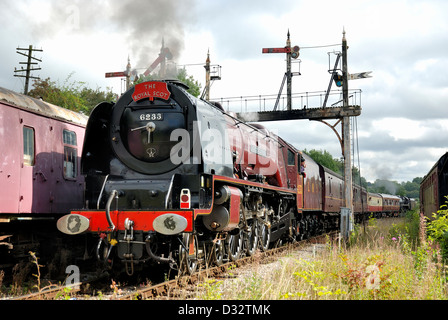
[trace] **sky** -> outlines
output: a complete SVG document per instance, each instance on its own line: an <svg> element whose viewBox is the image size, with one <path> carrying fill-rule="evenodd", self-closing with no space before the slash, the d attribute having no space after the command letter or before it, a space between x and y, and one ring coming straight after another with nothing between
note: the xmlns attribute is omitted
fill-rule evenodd
<svg viewBox="0 0 448 320"><path fill-rule="evenodd" d="M213 82L210 95L212 99L225 101L227 97L274 95L278 93L286 69L285 54L262 54L262 48L285 46L288 29L292 46L300 46L300 56L292 62L292 71L302 74L292 78L292 93L319 92L318 98L298 98L293 100L293 109L319 107L330 80L329 70L334 65L336 53L341 51L342 34L345 29L348 46L348 73L371 72L371 78L349 81L349 90L358 90L349 103L361 105L362 113L352 121L355 166L360 168L362 176L371 182L382 179L404 182L426 175L433 165L448 149L448 38L448 1L386 0L295 1L279 0L272 1L200 0L121 0L105 1L69 0L46 1L26 0L4 1L0 2L2 17L0 56L0 87L23 92L24 78L14 77L14 68L20 68L24 57L16 53L16 48L32 46L44 50L33 55L42 60L33 75L50 79L62 85L80 81L92 88L105 90L109 87L118 94L123 92L124 84L121 78L105 78L105 72L124 71L129 57L133 69L142 74L157 57L163 40L172 53L174 63L182 67L205 87L205 73L203 65L209 51L212 65L221 65L221 79ZM342 157L341 147L333 130L321 122L305 120L262 122L268 128L299 149L327 150L336 158ZM229 111L258 111L258 101L253 106L235 98L232 103L223 103ZM273 110L274 100L268 100L261 104L264 110ZM341 95L335 94L329 104L339 100ZM336 120L327 120L331 126Z"/></svg>

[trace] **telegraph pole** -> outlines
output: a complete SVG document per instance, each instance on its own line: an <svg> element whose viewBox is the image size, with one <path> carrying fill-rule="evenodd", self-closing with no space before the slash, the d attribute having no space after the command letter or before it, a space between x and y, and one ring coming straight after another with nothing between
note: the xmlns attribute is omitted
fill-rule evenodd
<svg viewBox="0 0 448 320"><path fill-rule="evenodd" d="M19 71L15 68L14 72L26 72L26 74L25 75L21 74L16 74L13 76L19 77L23 77L25 78L25 82L24 93L26 96L28 93L29 83L29 79L39 79L39 77L35 77L30 75L31 71L34 71L41 70L41 68L34 68L30 67L33 65L37 65L37 62L32 62L33 59L37 61L42 62L43 61L32 56L33 55L33 51L38 51L42 52L44 50L40 49L34 49L32 45L29 45L29 48L16 48L18 54L20 54L26 57L27 57L27 62L19 62L19 64L26 64L26 69L23 69L23 66ZM20 51L26 51L29 53L24 53Z"/></svg>
<svg viewBox="0 0 448 320"><path fill-rule="evenodd" d="M342 120L342 135L343 145L344 167L344 178L345 200L345 207L350 210L350 226L352 226L354 222L353 193L352 175L351 156L351 146L350 123L350 116L344 116ZM349 107L348 87L347 53L347 42L345 36L345 30L343 31L342 46L342 78L343 82L342 86L343 94L343 107L344 109Z"/></svg>

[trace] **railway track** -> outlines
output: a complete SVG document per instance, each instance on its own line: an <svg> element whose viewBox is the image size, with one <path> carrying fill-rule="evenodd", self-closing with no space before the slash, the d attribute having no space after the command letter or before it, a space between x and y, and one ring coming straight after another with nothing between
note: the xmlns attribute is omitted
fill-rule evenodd
<svg viewBox="0 0 448 320"><path fill-rule="evenodd" d="M332 232L321 235L305 240L275 248L251 256L245 257L236 261L223 264L223 265L200 270L194 274L190 276L181 277L177 279L150 286L138 290L132 293L124 295L118 298L120 300L144 300L164 297L172 299L175 299L180 296L180 291L190 285L196 284L204 279L217 278L221 277L229 271L252 263L256 260L261 260L266 263L270 259L274 259L283 252L297 249L311 243L320 243L326 240L327 236L333 237L338 233Z"/></svg>
<svg viewBox="0 0 448 320"><path fill-rule="evenodd" d="M61 286L55 286L47 287L42 289L38 292L32 293L25 295L14 297L2 299L3 300L55 300L59 296L65 296L69 295L72 296L76 294L76 293L80 291L80 287L82 283L77 283L77 284Z"/></svg>
<svg viewBox="0 0 448 320"><path fill-rule="evenodd" d="M133 290L121 295L113 294L111 299L118 300L137 300L160 299L185 299L185 292L188 291L188 287L196 285L205 279L229 277L228 272L237 268L251 264L255 261L267 263L271 260L276 260L281 253L299 249L310 244L324 243L327 237L334 238L338 235L335 231L290 244L291 243L262 252L257 252L255 255L242 258L236 261L228 262L218 266L202 269L192 275L179 277L175 279ZM76 299L76 295L81 291L81 288L84 283L79 283L69 286L57 286L50 288L43 289L38 292L16 297L7 298L4 300L53 300L59 297L66 298L72 297Z"/></svg>

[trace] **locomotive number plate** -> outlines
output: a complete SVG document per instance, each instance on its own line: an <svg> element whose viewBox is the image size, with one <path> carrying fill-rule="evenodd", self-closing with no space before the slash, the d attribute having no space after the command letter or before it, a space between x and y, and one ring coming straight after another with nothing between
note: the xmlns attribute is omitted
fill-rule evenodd
<svg viewBox="0 0 448 320"><path fill-rule="evenodd" d="M163 120L163 113L145 113L140 115L140 120L143 121L148 121L150 120L155 121L159 121Z"/></svg>

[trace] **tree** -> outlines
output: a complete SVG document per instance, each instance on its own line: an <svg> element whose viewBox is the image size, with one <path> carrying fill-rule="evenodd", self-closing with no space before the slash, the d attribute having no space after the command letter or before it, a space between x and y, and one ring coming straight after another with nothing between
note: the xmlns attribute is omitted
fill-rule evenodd
<svg viewBox="0 0 448 320"><path fill-rule="evenodd" d="M190 88L186 91L198 98L201 92L201 86L198 81L193 78L193 76L188 76L187 72L186 72L185 68L178 70L177 76L176 78ZM147 76L140 76L135 82L134 80L134 85L140 83L147 81L156 80L157 76L150 74Z"/></svg>
<svg viewBox="0 0 448 320"><path fill-rule="evenodd" d="M417 184L420 185L423 180L423 177L417 177L413 179L412 182Z"/></svg>
<svg viewBox="0 0 448 320"><path fill-rule="evenodd" d="M420 185L423 179L422 177L417 177L410 181L399 183L396 181L390 181L386 179L376 179L374 183L367 182L365 178L361 176L358 168L352 166L353 183L367 188L368 192L389 194L409 197L419 199L419 193ZM302 151L310 156L315 161L321 165L343 176L343 161L332 157L328 151L317 150L313 149L309 151L305 150Z"/></svg>
<svg viewBox="0 0 448 320"><path fill-rule="evenodd" d="M194 96L198 98L201 92L201 86L197 80L194 80L193 76L188 76L187 72L186 71L184 67L183 69L179 69L177 77L180 81L184 83L189 87L188 92Z"/></svg>
<svg viewBox="0 0 448 320"><path fill-rule="evenodd" d="M89 115L90 113L97 104L104 101L112 101L116 99L116 95L108 88L108 91L101 91L99 87L95 90L88 88L84 82L75 81L69 82L73 74L72 72L65 80L63 85L58 84L50 79L49 77L44 80L39 79L34 81L33 85L33 89L29 92L29 96L42 99L42 100L64 108Z"/></svg>
<svg viewBox="0 0 448 320"><path fill-rule="evenodd" d="M317 150L313 149L309 151L308 152L306 149L302 151L310 156L313 160L325 167L337 173L342 175L343 171L343 164L341 160L332 157L332 155L327 151Z"/></svg>

